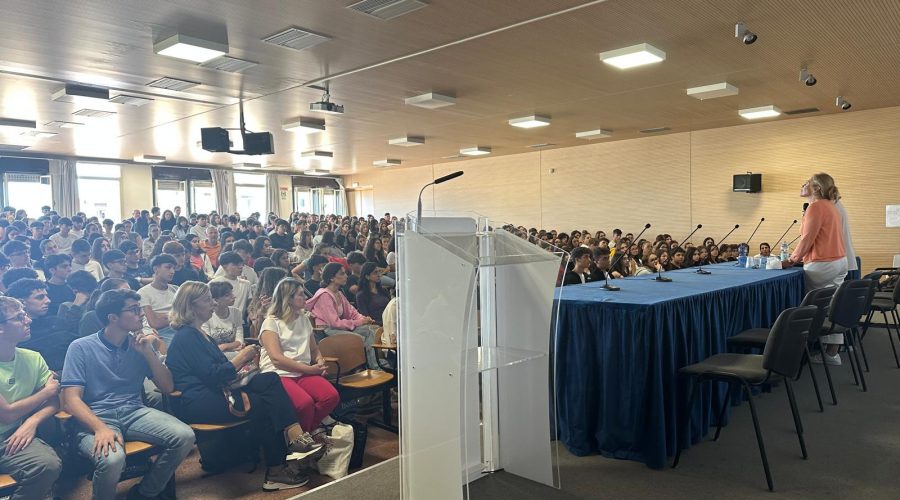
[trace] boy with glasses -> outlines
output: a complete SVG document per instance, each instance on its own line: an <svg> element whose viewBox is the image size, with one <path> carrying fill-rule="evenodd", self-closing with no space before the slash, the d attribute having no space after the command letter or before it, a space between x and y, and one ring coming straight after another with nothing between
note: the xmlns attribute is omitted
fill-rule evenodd
<svg viewBox="0 0 900 500"><path fill-rule="evenodd" d="M141 287L140 283L134 278L126 274L127 269L126 256L121 250L113 249L105 253L102 258L103 265L108 271L106 278L113 278L125 280L133 291L138 291Z"/></svg>

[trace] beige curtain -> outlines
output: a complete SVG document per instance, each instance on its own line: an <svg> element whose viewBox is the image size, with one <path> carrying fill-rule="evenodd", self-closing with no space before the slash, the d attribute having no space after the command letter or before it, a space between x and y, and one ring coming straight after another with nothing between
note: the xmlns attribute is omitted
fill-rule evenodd
<svg viewBox="0 0 900 500"><path fill-rule="evenodd" d="M236 205L236 195L233 174L231 170L215 169L210 169L210 173L214 184L217 209L219 213L223 215L235 213Z"/></svg>
<svg viewBox="0 0 900 500"><path fill-rule="evenodd" d="M266 212L276 213L281 218L284 214L280 214L279 188L276 174L270 173L265 173L266 185Z"/></svg>
<svg viewBox="0 0 900 500"><path fill-rule="evenodd" d="M49 163L51 182L53 208L62 216L74 216L80 209L80 203L78 189L76 167L76 161L72 159L65 160L51 159Z"/></svg>

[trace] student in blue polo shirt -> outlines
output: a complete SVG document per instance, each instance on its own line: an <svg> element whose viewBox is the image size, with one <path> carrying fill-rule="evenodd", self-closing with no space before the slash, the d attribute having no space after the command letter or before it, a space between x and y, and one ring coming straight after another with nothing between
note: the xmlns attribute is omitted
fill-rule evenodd
<svg viewBox="0 0 900 500"><path fill-rule="evenodd" d="M117 482L125 465L124 441L137 440L160 446L163 450L143 480L129 492L128 499L158 498L174 498L174 490L167 487L177 467L190 451L195 441L192 429L174 417L143 405L140 395L145 377L149 377L163 393L171 393L174 388L171 372L160 361L151 344L160 341L155 334L142 332L142 314L139 295L133 291L120 289L103 292L94 309L105 328L95 334L75 340L67 352L61 383L63 406L81 426L75 442L80 454L94 459L93 499L114 499Z"/></svg>

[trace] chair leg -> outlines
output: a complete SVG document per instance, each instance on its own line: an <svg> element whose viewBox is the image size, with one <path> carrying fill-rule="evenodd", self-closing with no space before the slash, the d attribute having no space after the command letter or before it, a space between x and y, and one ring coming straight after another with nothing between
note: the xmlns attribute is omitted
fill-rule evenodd
<svg viewBox="0 0 900 500"><path fill-rule="evenodd" d="M882 311L886 327L892 348L893 353L897 367L900 368L900 360L897 353L895 344L891 330L891 324L893 321L889 321L886 312ZM894 315L892 313L892 320Z"/></svg>
<svg viewBox="0 0 900 500"><path fill-rule="evenodd" d="M859 333L857 329L856 334L855 343L858 347L861 353L862 357L865 367L865 372L870 372L869 365L865 349L862 338Z"/></svg>
<svg viewBox="0 0 900 500"><path fill-rule="evenodd" d="M750 409L758 444L759 450L765 473L768 487L770 491L774 491L774 483L771 474L761 430L759 424L758 417L752 393L749 386L744 382L744 390L749 403Z"/></svg>
<svg viewBox="0 0 900 500"><path fill-rule="evenodd" d="M718 424L716 432L713 441L717 441L720 435L723 425L723 423L727 408L730 401L731 389L731 384L727 384L727 388L725 397L721 408L718 417Z"/></svg>
<svg viewBox="0 0 900 500"><path fill-rule="evenodd" d="M860 359L859 355L859 351L861 351L861 342L859 338L858 332L855 328L850 330L850 335L853 340L853 344L855 347L852 353L855 359L855 363L858 370L861 383L862 391L867 393L867 386Z"/></svg>
<svg viewBox="0 0 900 500"><path fill-rule="evenodd" d="M850 362L851 368L852 373L854 378L854 384L858 386L860 385L859 377L857 373L855 361L853 354L857 350L853 347L852 334L849 330L844 336L845 338L845 351Z"/></svg>
<svg viewBox="0 0 900 500"><path fill-rule="evenodd" d="M796 400L792 386L789 380L785 380L786 393L787 393L798 437L803 458L807 460L808 456L804 436L804 432L798 409L796 404Z"/></svg>
<svg viewBox="0 0 900 500"><path fill-rule="evenodd" d="M672 468L676 468L679 462L681 453L683 448L682 443L684 438L690 435L692 408L694 405L695 401L699 395L701 382L694 377L690 377L688 385L688 404L686 408L684 418L686 431L684 436L676 436L676 454L673 461Z"/></svg>
<svg viewBox="0 0 900 500"><path fill-rule="evenodd" d="M867 333L868 329L871 324L871 321L874 315L875 310L870 310L867 315L863 325L862 336L864 337Z"/></svg>
<svg viewBox="0 0 900 500"><path fill-rule="evenodd" d="M897 332L898 341L900 341L900 313L899 314L895 307L895 309L891 311L894 324L895 328ZM889 334L890 336L890 328L888 328Z"/></svg>
<svg viewBox="0 0 900 500"><path fill-rule="evenodd" d="M817 400L820 412L824 412L824 407L818 383L814 370L810 361L810 355L808 345L806 345L805 348L804 361L805 365L809 372L811 377Z"/></svg>
<svg viewBox="0 0 900 500"><path fill-rule="evenodd" d="M824 348L820 341L819 346L820 354L823 360L823 365L830 391L833 403L833 405L838 405L837 401L836 394L833 382L828 364L824 362L826 354Z"/></svg>

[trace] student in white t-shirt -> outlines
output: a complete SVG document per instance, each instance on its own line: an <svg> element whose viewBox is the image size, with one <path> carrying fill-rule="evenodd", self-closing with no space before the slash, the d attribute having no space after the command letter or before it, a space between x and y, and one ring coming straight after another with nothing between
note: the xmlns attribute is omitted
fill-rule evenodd
<svg viewBox="0 0 900 500"><path fill-rule="evenodd" d="M176 262L173 256L166 254L160 254L153 258L150 264L153 274L151 283L139 289L137 293L141 296L140 305L145 315L145 333L155 330L168 346L171 342L175 332L170 326L169 315L175 296L178 287L171 284L175 270Z"/></svg>
<svg viewBox="0 0 900 500"><path fill-rule="evenodd" d="M63 217L58 220L59 232L50 236L49 239L55 243L57 248L57 252L71 255L71 247L74 241L78 240L80 238L71 232L72 228L72 220L67 217Z"/></svg>
<svg viewBox="0 0 900 500"><path fill-rule="evenodd" d="M226 281L213 281L209 286L212 297L217 303L212 316L203 326L202 330L213 339L220 349L227 355L241 350L244 346L243 323L240 311L233 306L235 299L231 283Z"/></svg>
<svg viewBox="0 0 900 500"><path fill-rule="evenodd" d="M301 282L293 278L284 278L276 287L269 312L261 327L260 341L263 348L260 359L260 372L275 372L280 376L282 384L293 405L302 429L309 432L319 427L321 423L338 405L340 398L334 386L323 377L327 372L324 358L318 348L314 337L312 325L305 313L305 294Z"/></svg>
<svg viewBox="0 0 900 500"><path fill-rule="evenodd" d="M224 274L213 279L212 282L221 281L226 281L232 285L235 301L234 305L241 313L242 319L246 311L247 306L252 295L252 287L248 281L242 278L242 273L244 265L243 260L236 252L223 252L219 257L219 263L222 269L224 269Z"/></svg>
<svg viewBox="0 0 900 500"><path fill-rule="evenodd" d="M91 259L91 245L86 240L80 239L73 243L71 249L72 261L71 268L72 272L83 270L89 272L96 278L98 282L104 278L104 272L100 263Z"/></svg>

